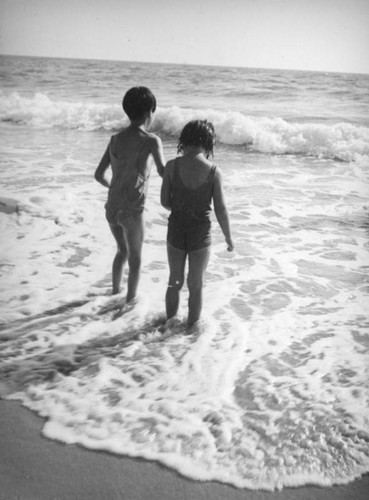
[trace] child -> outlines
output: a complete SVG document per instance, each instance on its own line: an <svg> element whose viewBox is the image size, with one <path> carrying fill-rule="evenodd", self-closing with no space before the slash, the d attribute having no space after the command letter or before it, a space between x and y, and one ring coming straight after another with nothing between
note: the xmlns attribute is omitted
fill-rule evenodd
<svg viewBox="0 0 369 500"><path fill-rule="evenodd" d="M117 295L120 291L120 286L123 269L127 259L129 268L126 302L128 303L135 298L139 281L141 265L141 253L144 236L144 209L151 167L151 157L153 157L159 176L163 176L165 162L163 152L162 143L159 137L147 131L153 122L154 113L156 109L156 99L150 90L145 87L134 87L127 91L122 102L123 108L130 121L129 126L112 136L105 152L95 173L95 179L104 186L109 188L107 202L105 206L106 216L112 233L117 243L117 250L112 267L112 293ZM110 164L112 171L112 176L110 184L105 177L105 173Z"/></svg>
<svg viewBox="0 0 369 500"><path fill-rule="evenodd" d="M187 280L189 292L187 327L193 326L200 318L202 307L202 293L203 277L209 260L211 240L211 224L210 220L211 202L213 201L215 214L226 241L228 251L232 251L234 247L232 241L228 214L223 195L221 171L208 160L209 155L213 153L215 134L213 125L205 120L196 120L188 123L183 129L178 141L178 153L182 153L182 157L169 161L165 169L161 192L161 204L167 209L171 211L168 221L167 250L170 274L166 297L166 311L168 320L176 315L179 305L179 294L184 282L184 270L187 257L189 266Z"/></svg>

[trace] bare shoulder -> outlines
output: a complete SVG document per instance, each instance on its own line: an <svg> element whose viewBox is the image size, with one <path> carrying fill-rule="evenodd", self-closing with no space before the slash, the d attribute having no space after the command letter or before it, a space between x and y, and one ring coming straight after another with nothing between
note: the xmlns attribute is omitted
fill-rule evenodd
<svg viewBox="0 0 369 500"><path fill-rule="evenodd" d="M214 190L214 194L219 193L223 190L223 186L222 169L217 166L216 166L214 174L213 184Z"/></svg>
<svg viewBox="0 0 369 500"><path fill-rule="evenodd" d="M212 165L215 167L214 176L215 179L222 180L222 170L219 166L215 165Z"/></svg>
<svg viewBox="0 0 369 500"><path fill-rule="evenodd" d="M115 134L112 135L110 139L110 141L112 145L119 144L125 141L127 134L127 130L126 128L121 130Z"/></svg>
<svg viewBox="0 0 369 500"><path fill-rule="evenodd" d="M196 162L196 167L202 169L203 173L207 175L214 169L214 175L217 175L217 170L218 172L219 168L215 163L210 160L206 158L200 158L198 162L197 164Z"/></svg>
<svg viewBox="0 0 369 500"><path fill-rule="evenodd" d="M147 140L148 140L151 147L152 148L158 148L162 146L162 142L160 138L160 137L153 133L148 133L147 131Z"/></svg>
<svg viewBox="0 0 369 500"><path fill-rule="evenodd" d="M152 132L145 131L145 135L146 134L148 138L152 139L154 141L160 141L160 139L158 135Z"/></svg>
<svg viewBox="0 0 369 500"><path fill-rule="evenodd" d="M175 162L175 159L173 159L168 161L165 167L165 175L169 176L172 180L173 177L173 174Z"/></svg>

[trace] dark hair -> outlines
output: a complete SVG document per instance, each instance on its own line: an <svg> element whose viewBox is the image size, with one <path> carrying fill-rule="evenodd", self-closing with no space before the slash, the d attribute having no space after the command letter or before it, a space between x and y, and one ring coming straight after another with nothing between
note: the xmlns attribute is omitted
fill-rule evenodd
<svg viewBox="0 0 369 500"><path fill-rule="evenodd" d="M205 120L193 120L186 124L182 131L178 140L177 149L177 153L182 153L185 146L199 146L203 147L206 153L206 157L208 158L210 154L213 155L213 150L216 136L213 124Z"/></svg>
<svg viewBox="0 0 369 500"><path fill-rule="evenodd" d="M122 103L123 109L128 116L131 121L143 118L145 114L151 111L155 113L156 107L156 99L153 93L146 87L137 86L132 88L125 93Z"/></svg>

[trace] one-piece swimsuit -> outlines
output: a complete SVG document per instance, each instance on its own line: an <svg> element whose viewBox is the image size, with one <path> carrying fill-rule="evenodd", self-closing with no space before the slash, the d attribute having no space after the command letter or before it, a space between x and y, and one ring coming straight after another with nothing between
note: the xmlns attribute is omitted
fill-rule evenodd
<svg viewBox="0 0 369 500"><path fill-rule="evenodd" d="M176 159L175 161L172 184L172 204L171 213L168 220L167 242L174 247L187 251L194 251L211 245L211 205L213 193L214 177L216 169L215 165L212 166L206 181L196 188L191 188L185 185L180 176L179 165Z"/></svg>
<svg viewBox="0 0 369 500"><path fill-rule="evenodd" d="M141 147L133 157L126 158L122 157L117 157L112 150L112 141L110 141L109 148L110 160L112 171L112 178L108 193L108 198L105 205L106 217L109 223L115 225L125 218L136 215L141 214L144 210L148 187L149 176L145 177L139 172L139 157L146 144Z"/></svg>

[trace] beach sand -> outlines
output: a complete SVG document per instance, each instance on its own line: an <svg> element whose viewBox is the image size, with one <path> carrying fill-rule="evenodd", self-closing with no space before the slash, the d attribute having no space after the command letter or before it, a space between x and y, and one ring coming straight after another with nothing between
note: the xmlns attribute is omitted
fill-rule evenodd
<svg viewBox="0 0 369 500"><path fill-rule="evenodd" d="M352 500L363 500L369 497L369 474L347 485L324 488L309 486L297 488L287 488L281 491L272 492L238 489L221 483L192 481L154 462L120 456L88 450L76 445L67 445L44 438L41 434L43 420L17 402L1 400L0 405L0 500L190 500Z"/></svg>

